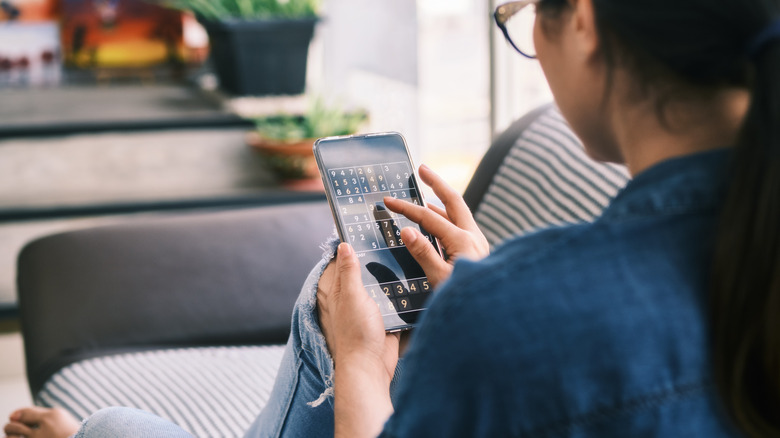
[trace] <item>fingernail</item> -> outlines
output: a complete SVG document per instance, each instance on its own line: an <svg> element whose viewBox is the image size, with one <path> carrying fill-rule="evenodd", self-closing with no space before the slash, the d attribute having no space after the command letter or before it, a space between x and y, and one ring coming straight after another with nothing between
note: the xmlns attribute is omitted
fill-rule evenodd
<svg viewBox="0 0 780 438"><path fill-rule="evenodd" d="M347 243L341 243L339 246L338 251L339 255L344 256L349 256L352 254L352 250L351 246Z"/></svg>
<svg viewBox="0 0 780 438"><path fill-rule="evenodd" d="M425 164L421 164L420 166L420 170L430 170L430 168Z"/></svg>
<svg viewBox="0 0 780 438"><path fill-rule="evenodd" d="M12 413L9 418L13 421L18 421L21 417L21 412L17 411L16 411Z"/></svg>

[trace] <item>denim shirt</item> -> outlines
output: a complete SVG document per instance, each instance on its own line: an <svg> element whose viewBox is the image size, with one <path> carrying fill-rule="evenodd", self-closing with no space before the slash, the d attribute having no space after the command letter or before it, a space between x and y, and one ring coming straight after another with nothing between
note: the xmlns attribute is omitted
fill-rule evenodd
<svg viewBox="0 0 780 438"><path fill-rule="evenodd" d="M724 412L712 380L708 329L707 284L717 221L730 154L725 149L668 160L642 172L624 188L595 222L550 229L508 242L482 261L458 261L450 279L438 290L412 339L394 403L395 412L385 425L384 437L528 436L613 437L641 436L668 437L686 436L711 437L739 436Z"/></svg>

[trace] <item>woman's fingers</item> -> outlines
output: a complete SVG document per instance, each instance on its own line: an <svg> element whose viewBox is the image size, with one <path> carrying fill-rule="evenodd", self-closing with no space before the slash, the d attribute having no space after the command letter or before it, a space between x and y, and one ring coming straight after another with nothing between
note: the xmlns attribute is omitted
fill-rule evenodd
<svg viewBox="0 0 780 438"><path fill-rule="evenodd" d="M71 436L77 432L80 426L80 422L74 418L67 412L60 408L27 407L16 411L11 414L9 418L10 422L5 426L4 431L8 436L43 437L64 437Z"/></svg>
<svg viewBox="0 0 780 438"><path fill-rule="evenodd" d="M476 224L468 207L460 194L446 183L438 174L425 165L421 165L419 169L420 176L423 182L428 185L442 202L446 209L446 216L456 225L461 228L472 230L476 228Z"/></svg>
<svg viewBox="0 0 780 438"><path fill-rule="evenodd" d="M33 430L28 426L24 424L17 422L12 422L5 425L4 429L4 433L8 436L29 436L33 434Z"/></svg>
<svg viewBox="0 0 780 438"><path fill-rule="evenodd" d="M426 166L420 166L420 178L433 189L435 193L444 204L445 209L431 205L424 207L405 201L386 197L383 202L392 211L400 214L411 220L436 237L447 254L449 259L443 262L432 244L425 239L410 241L421 233L402 232L402 238L415 259L420 263L429 279L435 284L447 278L452 269L451 265L458 257L466 257L476 259L486 256L489 251L489 244L476 223L463 198L440 177Z"/></svg>
<svg viewBox="0 0 780 438"><path fill-rule="evenodd" d="M43 421L52 409L34 406L26 408L20 409L14 412L10 416L10 420L30 425L34 425Z"/></svg>
<svg viewBox="0 0 780 438"><path fill-rule="evenodd" d="M405 227L401 232L401 236L408 250L423 269L428 279L434 287L449 276L452 267L446 262L427 239L417 230L411 227Z"/></svg>
<svg viewBox="0 0 780 438"><path fill-rule="evenodd" d="M414 222L441 240L447 240L449 234L458 232L459 228L442 215L434 211L428 207L423 207L409 202L388 197L384 198L385 205L393 211L402 215Z"/></svg>
<svg viewBox="0 0 780 438"><path fill-rule="evenodd" d="M475 224L474 229L463 227L449 221L445 217L429 208L390 198L385 198L385 204L393 211L401 214L417 224L437 238L450 257L456 257L463 255L473 258L481 257L487 254L488 248L487 242Z"/></svg>
<svg viewBox="0 0 780 438"><path fill-rule="evenodd" d="M449 222L452 222L449 217L446 211L437 205L429 204L426 206L442 217Z"/></svg>

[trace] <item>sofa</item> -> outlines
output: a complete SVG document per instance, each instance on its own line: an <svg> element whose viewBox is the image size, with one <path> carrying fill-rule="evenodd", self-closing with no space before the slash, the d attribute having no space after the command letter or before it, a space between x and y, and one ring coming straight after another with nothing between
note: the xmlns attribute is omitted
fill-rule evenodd
<svg viewBox="0 0 780 438"><path fill-rule="evenodd" d="M60 406L81 418L100 408L119 405L141 408L173 421L197 436L241 436L267 401L289 331L293 304L308 272L321 257L321 244L333 235L333 223L327 203L321 201L227 211L214 211L135 219L122 224L50 235L26 244L18 256L18 295L29 385L37 405ZM593 219L629 179L624 167L594 163L587 158L582 147L553 105L542 106L517 121L491 144L463 195L492 246L505 240L544 227Z"/></svg>

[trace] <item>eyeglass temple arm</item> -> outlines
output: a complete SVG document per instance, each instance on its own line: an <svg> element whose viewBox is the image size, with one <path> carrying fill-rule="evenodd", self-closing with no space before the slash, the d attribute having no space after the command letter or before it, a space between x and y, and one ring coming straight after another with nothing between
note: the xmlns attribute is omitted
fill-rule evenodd
<svg viewBox="0 0 780 438"><path fill-rule="evenodd" d="M499 6L494 13L494 17L497 23L502 26L507 22L510 17L518 11L533 3L537 3L537 0L526 0L522 1L516 1L503 4Z"/></svg>

